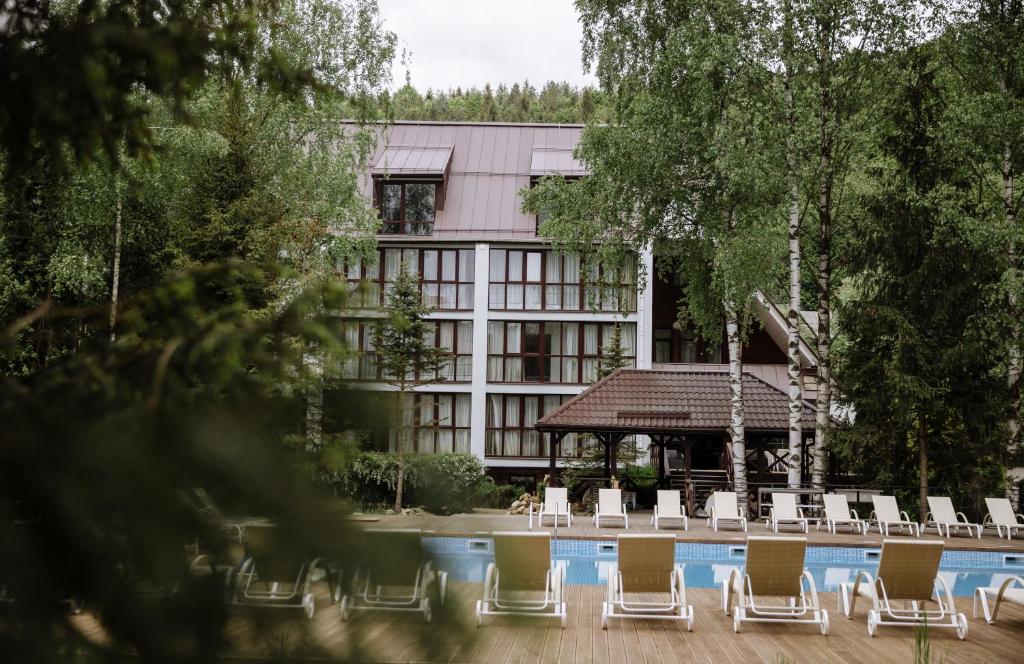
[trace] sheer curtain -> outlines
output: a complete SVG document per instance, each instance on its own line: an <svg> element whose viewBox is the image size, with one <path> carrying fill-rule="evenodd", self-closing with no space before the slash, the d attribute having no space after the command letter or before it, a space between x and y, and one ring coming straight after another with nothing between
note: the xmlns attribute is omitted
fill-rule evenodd
<svg viewBox="0 0 1024 664"><path fill-rule="evenodd" d="M452 408L453 404L453 395L438 395L438 413L437 417L438 421L437 452L445 453L449 453L453 451L453 425L454 425Z"/></svg>
<svg viewBox="0 0 1024 664"><path fill-rule="evenodd" d="M562 305L565 310L576 310L580 309L580 293L578 285L580 281L580 260L578 255L574 254L565 254L564 261L563 281L566 285L563 289L563 296Z"/></svg>
<svg viewBox="0 0 1024 664"><path fill-rule="evenodd" d="M486 454L490 455L501 456L501 433L503 409L503 402L502 395L492 394L488 396Z"/></svg>
<svg viewBox="0 0 1024 664"><path fill-rule="evenodd" d="M508 323L506 326L506 352L511 356L522 352L521 341L521 323ZM504 380L507 382L517 382L522 381L522 357L505 357L505 371Z"/></svg>
<svg viewBox="0 0 1024 664"><path fill-rule="evenodd" d="M455 437L455 452L462 453L470 453L471 399L471 395L467 394L457 394L455 397L455 424L456 428Z"/></svg>
<svg viewBox="0 0 1024 664"><path fill-rule="evenodd" d="M503 380L503 374L502 369L503 365L504 339L504 322L489 322L487 330L488 332L488 349L487 372L489 381L499 381Z"/></svg>
<svg viewBox="0 0 1024 664"><path fill-rule="evenodd" d="M530 457L535 456L540 456L540 452L538 442L538 432L533 428L539 418L538 410L539 402L539 398L534 396L523 397L524 401L523 416L523 438L522 455Z"/></svg>
<svg viewBox="0 0 1024 664"><path fill-rule="evenodd" d="M517 396L505 395L504 445L503 452L505 456L521 456L521 449L520 410L520 397Z"/></svg>
<svg viewBox="0 0 1024 664"><path fill-rule="evenodd" d="M562 359L562 380L567 383L575 383L579 381L579 324L575 323L563 323L562 328L562 353L564 357Z"/></svg>
<svg viewBox="0 0 1024 664"><path fill-rule="evenodd" d="M593 382L597 379L598 360L597 356L599 347L598 334L599 329L597 324L585 324L583 327L583 383Z"/></svg>

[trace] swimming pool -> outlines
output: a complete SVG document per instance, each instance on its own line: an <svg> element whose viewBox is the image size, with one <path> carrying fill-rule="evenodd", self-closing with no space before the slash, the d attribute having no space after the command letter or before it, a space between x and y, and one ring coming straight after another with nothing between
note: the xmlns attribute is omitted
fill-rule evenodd
<svg viewBox="0 0 1024 664"><path fill-rule="evenodd" d="M940 570L955 596L972 596L976 587L997 585L1010 574L1024 575L1024 554L993 551L958 551L948 550L943 553ZM741 542L734 545L677 542L675 556L677 562L683 565L687 588L717 588L733 569L742 567L746 548ZM615 568L617 554L615 541L577 540L561 539L553 543L553 558L565 568L567 582L571 585L604 585ZM858 570L876 572L880 548L869 548L808 546L805 565L812 573L819 591L836 592L840 583L853 580ZM493 562L492 541L488 536L477 538L453 537L424 537L424 546L432 553L439 568L447 571L451 580L482 582L488 563Z"/></svg>

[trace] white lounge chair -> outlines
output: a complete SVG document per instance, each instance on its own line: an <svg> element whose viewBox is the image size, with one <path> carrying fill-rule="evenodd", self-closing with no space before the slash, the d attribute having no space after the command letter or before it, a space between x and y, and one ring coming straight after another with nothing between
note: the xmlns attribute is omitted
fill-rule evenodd
<svg viewBox="0 0 1024 664"><path fill-rule="evenodd" d="M311 620L316 609L311 587L313 574L320 566L320 560L288 547L276 534L275 526L250 526L245 529L245 557L236 576L231 600L233 605L270 608L300 608Z"/></svg>
<svg viewBox="0 0 1024 664"><path fill-rule="evenodd" d="M825 494L823 498L826 526L830 533L836 534L837 528L841 526L849 527L852 533L866 534L867 530L866 523L860 519L857 511L850 508L845 494Z"/></svg>
<svg viewBox="0 0 1024 664"><path fill-rule="evenodd" d="M747 529L747 519L740 515L738 509L736 492L730 492L716 491L711 494L707 503L706 509L708 516L708 525L718 532L719 524L723 522L738 525L745 533Z"/></svg>
<svg viewBox="0 0 1024 664"><path fill-rule="evenodd" d="M988 512L983 522L983 527L995 527L998 535L1001 539L1005 528L1006 538L1010 539L1024 528L1024 515L1014 512L1009 499L1005 498L985 498Z"/></svg>
<svg viewBox="0 0 1024 664"><path fill-rule="evenodd" d="M546 487L544 493L544 498L539 508L535 513L533 503L530 504L529 513L529 527L532 531L535 514L538 519L538 525L543 527L545 517L550 517L553 524L557 524L559 518L564 518L566 525L571 527L572 523L571 505L568 500L567 488L562 487Z"/></svg>
<svg viewBox="0 0 1024 664"><path fill-rule="evenodd" d="M595 527L600 527L600 518L606 518L621 519L624 527L628 530L628 516L622 502L622 495L620 489L599 489L598 504L595 511L594 518L594 523Z"/></svg>
<svg viewBox="0 0 1024 664"><path fill-rule="evenodd" d="M771 622L804 623L818 625L823 635L828 634L829 622L827 611L821 608L813 576L804 567L807 539L792 537L762 537L752 536L747 539L746 557L743 574L734 569L727 581L722 583L722 607L727 615L732 614L734 631L739 633L743 622ZM785 598L785 604L763 604L756 599L766 597Z"/></svg>
<svg viewBox="0 0 1024 664"><path fill-rule="evenodd" d="M676 490L659 490L657 494L657 505L655 505L651 523L657 530L659 526L659 522L669 520L675 520L680 522L684 530L688 530L688 520L685 510L681 503L680 491Z"/></svg>
<svg viewBox="0 0 1024 664"><path fill-rule="evenodd" d="M874 522L883 536L889 536L891 527L898 527L901 534L905 527L915 536L920 537L920 527L918 523L911 520L907 512L899 510L895 497L886 495L872 495L874 510L869 517L869 523Z"/></svg>
<svg viewBox="0 0 1024 664"><path fill-rule="evenodd" d="M389 611L421 613L425 622L431 622L431 600L434 596L443 604L445 599L447 580L447 572L434 570L432 561L428 560L422 548L421 531L417 529L367 529L365 533L367 547L365 560L353 576L350 593L341 598L340 609L343 620L348 620L352 611Z"/></svg>
<svg viewBox="0 0 1024 664"><path fill-rule="evenodd" d="M943 533L945 527L945 536L950 537L952 528L958 535L961 528L966 529L969 536L981 537L981 525L969 522L966 516L961 512L955 511L951 499L947 497L937 497L929 496L927 500L930 511L926 517L924 528L934 527L941 537Z"/></svg>
<svg viewBox="0 0 1024 664"><path fill-rule="evenodd" d="M944 543L940 541L902 541L885 539L883 543L877 575L873 578L869 572L859 571L854 582L841 584L839 600L844 614L849 618L853 617L858 596L868 597L873 603L868 613L868 634L873 637L879 625L954 628L962 641L967 636L968 626L966 616L957 613L951 590L939 570ZM938 610L927 610L926 602L935 601ZM897 608L897 602L902 603L902 608Z"/></svg>
<svg viewBox="0 0 1024 664"><path fill-rule="evenodd" d="M792 493L778 492L773 492L771 511L766 527L771 528L778 534L780 525L797 525L803 533L808 533L808 519L804 517L802 511L797 505L796 501L797 495Z"/></svg>
<svg viewBox="0 0 1024 664"><path fill-rule="evenodd" d="M994 624L996 620L1000 606L1005 601L1024 606L1024 578L1016 575L997 574L993 576L989 587L978 587L975 592L973 607L973 616L977 619L979 604L981 605L985 621L990 624ZM994 600L993 607L989 607L990 598Z"/></svg>
<svg viewBox="0 0 1024 664"><path fill-rule="evenodd" d="M546 533L532 533L513 532L509 533L493 533L495 561L487 566L482 600L476 603L477 626L481 625L484 615L524 615L559 619L564 629L567 618L567 606L563 598L564 580L564 567L552 564L550 535Z"/></svg>
<svg viewBox="0 0 1024 664"><path fill-rule="evenodd" d="M686 603L685 584L682 566L675 564L675 535L638 535L620 534L617 539L617 551L618 563L616 572L608 577L606 600L603 605L602 618L602 628L607 629L608 621L613 618L663 619L685 621L689 632L693 629L693 607ZM640 593L662 595L662 600L636 597Z"/></svg>

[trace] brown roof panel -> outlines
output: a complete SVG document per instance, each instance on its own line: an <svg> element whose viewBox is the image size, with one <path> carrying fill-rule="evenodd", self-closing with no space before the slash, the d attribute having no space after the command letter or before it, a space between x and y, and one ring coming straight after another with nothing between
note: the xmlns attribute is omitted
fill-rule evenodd
<svg viewBox="0 0 1024 664"><path fill-rule="evenodd" d="M415 170L404 173L397 171L400 158L402 168L435 168L447 149L451 151L444 210L437 210L432 236L388 236L388 240L417 241L485 240L496 241L537 241L535 216L521 212L520 190L529 187L536 150L545 153L545 160L554 159L560 169L567 163L583 129L580 125L485 123L399 122L375 127L379 137L378 144L368 160L374 167L367 170L359 184L368 200L372 195L372 175L379 175L380 164L388 164L391 175L426 175ZM574 173L558 170L567 176Z"/></svg>
<svg viewBox="0 0 1024 664"><path fill-rule="evenodd" d="M543 430L580 431L590 432L615 431L639 433L667 432L724 431L730 427L731 398L728 371L663 371L619 369L538 421L535 428ZM788 397L783 391L748 373L743 374L745 428L751 431L788 431ZM813 423L813 410L805 403L803 418L805 424Z"/></svg>
<svg viewBox="0 0 1024 664"><path fill-rule="evenodd" d="M393 176L410 175L443 175L451 160L453 150L452 146L442 147L421 147L389 146L378 157L371 172L375 175L389 175Z"/></svg>
<svg viewBox="0 0 1024 664"><path fill-rule="evenodd" d="M530 171L531 176L540 176L558 174L568 177L578 177L588 174L587 170L582 163L575 159L572 148L536 148L532 151Z"/></svg>

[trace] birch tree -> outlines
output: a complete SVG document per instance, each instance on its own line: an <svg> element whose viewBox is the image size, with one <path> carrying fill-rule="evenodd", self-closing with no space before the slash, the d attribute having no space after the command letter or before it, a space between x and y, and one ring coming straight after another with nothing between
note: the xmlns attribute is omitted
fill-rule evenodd
<svg viewBox="0 0 1024 664"><path fill-rule="evenodd" d="M777 208L781 202L780 167L765 160L773 153L763 144L773 122L763 94L768 72L758 62L755 7L739 0L620 2L582 0L577 3L584 29L584 52L616 112L612 124L588 126L577 151L591 175L575 183L549 177L523 196L526 209L548 212L550 220L542 229L557 245L602 255L603 259L626 250L638 251L653 245L660 260L682 267L687 275L682 315L708 339L720 339L724 327L728 338L731 412L728 443L732 454L736 491L746 492L745 435L742 386L742 342L751 319L750 298L777 276L783 229L781 218L763 214L765 207Z"/></svg>

